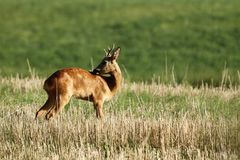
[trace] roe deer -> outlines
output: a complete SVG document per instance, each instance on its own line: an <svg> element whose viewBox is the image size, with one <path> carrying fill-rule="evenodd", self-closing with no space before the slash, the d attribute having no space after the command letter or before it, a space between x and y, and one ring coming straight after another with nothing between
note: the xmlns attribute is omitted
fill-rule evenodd
<svg viewBox="0 0 240 160"><path fill-rule="evenodd" d="M36 118L41 116L45 113L47 113L45 117L48 120L62 110L69 101L72 96L76 98L93 102L94 107L96 111L97 118L103 118L103 112L102 110L104 101L109 101L120 87L121 85L122 76L121 71L116 61L120 53L120 48L114 48L114 46L111 50L110 48L106 51L106 55L98 66L91 72L84 70L80 68L65 68L57 71L50 76L44 83L43 89L48 93L48 98L44 105L37 111L35 119ZM104 76L104 74L108 74L110 76Z"/></svg>

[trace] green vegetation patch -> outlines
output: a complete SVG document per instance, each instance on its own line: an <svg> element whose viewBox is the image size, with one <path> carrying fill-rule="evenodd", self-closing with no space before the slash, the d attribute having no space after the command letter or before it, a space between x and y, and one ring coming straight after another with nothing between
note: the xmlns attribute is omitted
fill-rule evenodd
<svg viewBox="0 0 240 160"><path fill-rule="evenodd" d="M239 27L240 19L240 2L237 0L225 1L227 0L215 0L211 1L203 0L192 0L188 1L184 0L164 0L160 1L154 0L147 1L139 0L129 1L125 0L85 1L71 0L67 1L61 0L46 1L24 0L20 1L14 0L0 2L0 62L1 66L0 71L2 75L9 75L18 73L24 75L28 75L27 58L32 66L41 76L47 76L57 69L65 67L78 66L87 69L91 69L92 63L96 65L103 55L103 49L114 43L122 47L122 54L119 60L120 66L126 70L124 72L129 80L136 80L147 81L151 80L152 75L163 77L171 74L171 68L174 67L175 78L178 83L186 80L192 84L200 84L202 81L219 85L224 67L228 68L233 82L239 82L237 72L240 67L239 61L240 31Z"/></svg>

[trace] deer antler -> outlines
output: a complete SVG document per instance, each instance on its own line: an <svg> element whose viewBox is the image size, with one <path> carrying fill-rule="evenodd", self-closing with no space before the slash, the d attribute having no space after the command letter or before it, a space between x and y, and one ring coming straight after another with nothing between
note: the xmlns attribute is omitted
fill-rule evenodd
<svg viewBox="0 0 240 160"><path fill-rule="evenodd" d="M107 53L106 49L104 49L105 55L106 57L108 55L108 51Z"/></svg>
<svg viewBox="0 0 240 160"><path fill-rule="evenodd" d="M110 57L111 55L111 53L115 46L115 45L114 43L112 48L108 47L107 51L106 49L104 49L106 58L107 56Z"/></svg>

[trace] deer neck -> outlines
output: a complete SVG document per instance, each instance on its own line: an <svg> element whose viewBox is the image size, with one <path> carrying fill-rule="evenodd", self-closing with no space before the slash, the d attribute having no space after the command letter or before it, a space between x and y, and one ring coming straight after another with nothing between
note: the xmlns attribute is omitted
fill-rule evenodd
<svg viewBox="0 0 240 160"><path fill-rule="evenodd" d="M108 86L110 90L112 95L114 95L118 90L121 87L122 77L121 71L119 67L117 67L116 70L113 71L109 73L109 76L100 76L104 79Z"/></svg>

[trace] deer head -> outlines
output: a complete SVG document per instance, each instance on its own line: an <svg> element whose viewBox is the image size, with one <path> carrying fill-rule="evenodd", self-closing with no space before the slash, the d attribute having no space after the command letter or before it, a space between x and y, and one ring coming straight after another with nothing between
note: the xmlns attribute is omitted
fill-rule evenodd
<svg viewBox="0 0 240 160"><path fill-rule="evenodd" d="M120 47L115 48L113 47L112 49L110 48L109 47L107 52L105 49L106 54L102 61L101 62L93 71L94 74L106 74L116 71L116 70L118 67L118 65L116 61L120 53Z"/></svg>

